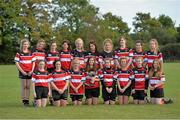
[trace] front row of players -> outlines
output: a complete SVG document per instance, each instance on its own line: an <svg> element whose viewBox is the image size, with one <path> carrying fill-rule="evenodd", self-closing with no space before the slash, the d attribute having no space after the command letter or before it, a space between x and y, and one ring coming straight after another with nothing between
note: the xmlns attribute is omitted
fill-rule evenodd
<svg viewBox="0 0 180 120"><path fill-rule="evenodd" d="M150 96L152 104L163 104L163 99L164 95L163 90L163 85L165 80L163 75L161 73L161 66L158 59L153 60L153 65L149 72L143 67L143 58L139 57L136 60L138 66L132 69L127 69L127 64L128 60L125 58L121 58L119 62L121 69L116 69L112 68L110 59L105 59L104 62L105 67L101 70L97 70L95 60L92 56L88 61L85 72L80 69L80 62L77 58L72 61L72 67L70 72L66 72L61 69L61 62L58 60L54 62L55 70L50 75L45 68L46 64L44 60L39 61L38 68L32 75L33 87L34 96L36 99L36 105L39 107L45 107L47 102L47 97L52 95L53 99L53 104L56 106L65 106L68 104L67 99L69 93L72 100L73 105L81 105L82 103L83 95L85 95L87 104L89 105L93 104L94 105L98 104L98 98L100 94L100 85L102 85L102 96L105 104L115 104L116 98L118 96L118 104L128 104L129 98L131 95L133 98L133 102L136 104L144 104L148 88L150 89Z"/></svg>

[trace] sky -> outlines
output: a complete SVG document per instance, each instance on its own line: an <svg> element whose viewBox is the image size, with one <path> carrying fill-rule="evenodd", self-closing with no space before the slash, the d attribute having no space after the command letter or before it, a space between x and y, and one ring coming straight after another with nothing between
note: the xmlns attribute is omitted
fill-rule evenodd
<svg viewBox="0 0 180 120"><path fill-rule="evenodd" d="M91 4L92 4L99 8L100 12L100 13L105 14L103 13L111 12L115 15L120 16L122 17L124 22L127 22L129 27L132 28L134 27L132 25L133 17L135 17L137 12L141 12L146 13L150 12L151 13L151 17L156 17L156 18L160 15L164 14L170 16L175 23L175 26L178 26L180 23L180 0L90 0Z"/></svg>

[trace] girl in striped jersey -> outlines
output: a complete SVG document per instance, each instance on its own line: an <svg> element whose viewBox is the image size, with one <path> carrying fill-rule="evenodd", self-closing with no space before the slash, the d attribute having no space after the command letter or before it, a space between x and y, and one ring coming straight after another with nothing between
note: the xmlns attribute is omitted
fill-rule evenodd
<svg viewBox="0 0 180 120"><path fill-rule="evenodd" d="M136 59L137 67L132 69L133 73L132 88L132 92L135 105L136 104L143 104L145 103L145 99L144 101L147 92L149 80L148 77L148 72L144 66L143 68L143 58L141 57L137 57Z"/></svg>
<svg viewBox="0 0 180 120"><path fill-rule="evenodd" d="M143 59L143 66L145 66L145 62L148 62L144 60L148 60L146 59L145 58L145 53L142 48L142 41L141 40L137 40L135 43L135 49L133 49L133 59L132 57L133 61L132 59L133 65L133 67L136 67L137 66L136 59L138 57L142 57Z"/></svg>
<svg viewBox="0 0 180 120"><path fill-rule="evenodd" d="M147 64L146 62L148 69L149 70L150 70L153 64L154 59L159 59L161 66L161 72L163 72L163 58L162 54L159 50L158 41L155 39L151 39L150 42L150 50L146 52L146 58Z"/></svg>
<svg viewBox="0 0 180 120"><path fill-rule="evenodd" d="M113 44L112 40L108 38L104 40L103 45L103 51L100 55L100 67L102 70L105 64L104 60L107 59L111 60L110 61L110 64L112 68L115 68L114 59Z"/></svg>
<svg viewBox="0 0 180 120"><path fill-rule="evenodd" d="M80 38L79 38L75 40L75 48L76 46L75 50L72 51L73 56L74 58L78 58L80 62L80 67L83 71L84 70L86 66L85 61L85 57L84 44L83 40Z"/></svg>
<svg viewBox="0 0 180 120"><path fill-rule="evenodd" d="M127 66L126 66L129 70L132 63L133 51L126 46L127 42L128 41L124 38L126 37L121 36L119 39L120 48L119 46L118 50L117 48L114 53L115 53L115 57L114 55L115 59L115 61L118 68L122 67L118 64L120 63L118 62L121 57L127 57L128 61Z"/></svg>
<svg viewBox="0 0 180 120"><path fill-rule="evenodd" d="M32 76L33 87L33 91L35 99L36 99L36 103L37 107L45 107L47 103L47 97L50 96L50 84L48 84L52 81L52 77L51 74L48 73L45 69L46 64L44 60L40 60L38 64L38 69L35 71L34 72Z"/></svg>
<svg viewBox="0 0 180 120"><path fill-rule="evenodd" d="M29 104L30 88L31 78L35 65L34 61L35 61L34 57L29 49L30 45L29 40L25 39L23 39L22 41L21 39L20 49L16 54L15 58L14 60L17 68L19 72L19 77L21 80L21 95L22 103L26 106L30 105Z"/></svg>
<svg viewBox="0 0 180 120"><path fill-rule="evenodd" d="M89 50L90 51L86 52L85 57L85 62L87 62L89 58L94 57L95 57L95 63L97 68L100 68L100 62L99 64L100 60L99 57L99 53L97 49L97 45L96 45L95 41L90 41L89 46Z"/></svg>
<svg viewBox="0 0 180 120"><path fill-rule="evenodd" d="M99 71L99 76L101 80L102 86L102 96L104 100L104 104L109 105L109 104L111 105L115 104L116 94L116 84L114 70L111 65L111 60L107 58L107 59L104 60L105 64L105 65L104 69Z"/></svg>
<svg viewBox="0 0 180 120"><path fill-rule="evenodd" d="M97 73L96 58L94 57L92 57L88 59L86 69L86 75L85 88L85 92L86 100L88 105L96 105L98 102L98 98L100 94L100 81L98 76Z"/></svg>
<svg viewBox="0 0 180 120"><path fill-rule="evenodd" d="M69 71L71 67L71 62L73 59L73 57L71 53L71 48L68 40L64 40L62 43L62 49L59 53L59 55L61 63L61 68L66 71Z"/></svg>
<svg viewBox="0 0 180 120"><path fill-rule="evenodd" d="M34 56L36 60L35 65L35 70L39 69L38 68L38 62L41 60L45 60L45 56L46 56L44 48L45 48L45 41L43 39L39 39L37 44L36 49L35 47L32 51Z"/></svg>
<svg viewBox="0 0 180 120"><path fill-rule="evenodd" d="M120 63L121 69L116 70L115 74L117 81L117 91L119 104L128 104L128 100L130 95L131 95L131 81L132 79L131 74L132 74L130 70L128 70L126 66L127 66L127 58L123 57L125 58L121 57L120 59Z"/></svg>
<svg viewBox="0 0 180 120"><path fill-rule="evenodd" d="M69 78L67 73L61 69L61 64L60 60L57 60L54 62L55 70L52 74L53 80L51 83L52 89L52 94L54 102L54 105L59 107L60 106L66 106L67 104L68 90L68 86L69 82L68 80Z"/></svg>
<svg viewBox="0 0 180 120"><path fill-rule="evenodd" d="M57 50L57 44L54 40L50 45L50 50L51 51L47 52L46 56L47 68L48 72L52 73L54 69L55 68L53 64L55 60L59 60L59 52Z"/></svg>
<svg viewBox="0 0 180 120"><path fill-rule="evenodd" d="M82 100L84 93L84 88L83 84L85 80L85 74L79 69L81 69L80 66L80 60L77 58L75 58L72 62L72 71L70 73L70 92L69 92L74 106L75 105L80 105L82 104Z"/></svg>
<svg viewBox="0 0 180 120"><path fill-rule="evenodd" d="M157 58L158 59L154 59L152 66L149 72L149 78L150 82L149 80L150 85L149 83L150 92L151 102L154 104L163 104L164 91L163 88L164 83L165 79L164 76L161 71L161 61Z"/></svg>

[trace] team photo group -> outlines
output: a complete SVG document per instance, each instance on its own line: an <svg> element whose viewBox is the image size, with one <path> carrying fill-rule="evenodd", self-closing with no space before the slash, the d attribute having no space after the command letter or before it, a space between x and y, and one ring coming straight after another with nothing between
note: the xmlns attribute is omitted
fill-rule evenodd
<svg viewBox="0 0 180 120"><path fill-rule="evenodd" d="M52 41L49 48L45 48L46 44L44 39L38 39L37 45L32 47L29 40L25 38L21 40L19 51L16 54L14 60L17 68L19 72L19 76L21 84L21 98L23 106L30 106L31 100L30 93L33 93L34 100L33 105L37 107L45 107L48 103L54 106L66 106L70 104L77 105L87 104L88 105L95 105L100 104L99 100L102 95L103 100L103 104L108 105L121 104L166 104L168 102L164 97L164 88L165 76L163 68L163 56L159 49L157 40L153 38L149 40L149 51L143 51L143 44L141 40L136 41L133 49L128 48L127 39L123 36L121 36L118 41L118 48L114 48L112 40L108 38L103 41L103 50L99 53L95 41L92 40L88 43L87 50L84 49L84 42L81 38L77 38L74 43L75 48L71 48L71 43L67 40L62 41L60 46L61 50L57 50L58 46L56 42ZM67 100L71 97L71 101ZM148 90L150 94L147 95Z"/></svg>

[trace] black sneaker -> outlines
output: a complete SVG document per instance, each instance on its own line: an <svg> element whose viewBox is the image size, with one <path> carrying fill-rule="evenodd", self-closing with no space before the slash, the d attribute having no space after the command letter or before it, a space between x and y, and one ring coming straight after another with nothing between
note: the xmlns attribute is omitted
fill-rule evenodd
<svg viewBox="0 0 180 120"><path fill-rule="evenodd" d="M172 104L173 102L173 100L171 99L165 100L164 98L164 104Z"/></svg>

